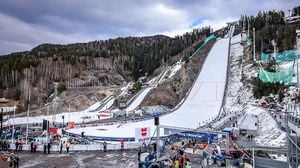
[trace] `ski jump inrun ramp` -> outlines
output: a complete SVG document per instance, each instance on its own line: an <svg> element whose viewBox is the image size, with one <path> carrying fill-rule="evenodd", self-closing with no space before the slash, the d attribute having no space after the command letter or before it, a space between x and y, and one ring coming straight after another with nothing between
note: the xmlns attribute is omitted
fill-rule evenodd
<svg viewBox="0 0 300 168"><path fill-rule="evenodd" d="M160 124L173 127L181 127L194 129L207 120L217 116L221 107L225 88L229 45L229 38L224 38L217 41L209 53L201 70L188 96L181 106L173 112L169 114L160 117ZM116 139L134 139L135 135L135 128L150 127L150 132L152 136L155 130L154 119L150 120L123 124L121 125L112 125L92 127L78 128L69 130L70 133L80 135L84 131L86 136L98 138L100 139L107 138L111 140ZM160 129L160 135L165 136L164 129ZM234 28L231 28L228 34L231 37Z"/></svg>

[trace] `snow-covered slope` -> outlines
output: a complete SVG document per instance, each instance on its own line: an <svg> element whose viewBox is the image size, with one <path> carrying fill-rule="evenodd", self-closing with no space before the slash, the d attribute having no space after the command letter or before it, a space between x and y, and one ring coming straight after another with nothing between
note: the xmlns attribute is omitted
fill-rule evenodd
<svg viewBox="0 0 300 168"><path fill-rule="evenodd" d="M274 120L266 110L259 107L256 107L252 105L248 105L245 110L246 114L252 115L256 115L258 118L258 135L254 138L256 145L261 146L278 147L282 147L286 145L286 140L287 136L285 132L284 132L278 128L276 123Z"/></svg>
<svg viewBox="0 0 300 168"><path fill-rule="evenodd" d="M160 120L160 124L163 125L190 128L197 128L200 123L210 118L215 117L218 113L221 105L224 92L227 68L228 51L229 39L222 39L217 41L211 50L196 81L187 98L183 104L176 110L172 113L161 117ZM116 125L94 127L90 127L74 129L70 130L71 134L72 133L80 134L83 130L85 133L85 135L107 137L135 137L135 128L144 127L151 127L151 133L152 135L155 129L153 119L146 121ZM160 134L164 135L163 129Z"/></svg>
<svg viewBox="0 0 300 168"><path fill-rule="evenodd" d="M147 87L149 88L145 88L132 102L126 109L127 112L128 110L128 112L133 110L137 108L143 100L145 97L153 87Z"/></svg>

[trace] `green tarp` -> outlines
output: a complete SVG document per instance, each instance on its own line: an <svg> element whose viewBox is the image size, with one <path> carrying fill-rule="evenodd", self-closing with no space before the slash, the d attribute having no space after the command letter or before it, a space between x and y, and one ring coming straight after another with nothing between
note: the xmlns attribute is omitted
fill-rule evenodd
<svg viewBox="0 0 300 168"><path fill-rule="evenodd" d="M259 77L261 81L266 82L275 83L277 82L282 83L286 85L290 85L294 83L292 83L293 75L293 66L288 67L290 68L283 69L277 72L269 72L265 70L261 67L259 71Z"/></svg>

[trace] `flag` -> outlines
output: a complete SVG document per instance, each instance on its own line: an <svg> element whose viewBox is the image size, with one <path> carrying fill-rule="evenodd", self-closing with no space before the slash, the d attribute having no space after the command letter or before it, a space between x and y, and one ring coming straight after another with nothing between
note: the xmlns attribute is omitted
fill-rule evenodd
<svg viewBox="0 0 300 168"><path fill-rule="evenodd" d="M147 139L151 137L150 132L150 127L144 127L140 128L135 128L135 141L139 141Z"/></svg>

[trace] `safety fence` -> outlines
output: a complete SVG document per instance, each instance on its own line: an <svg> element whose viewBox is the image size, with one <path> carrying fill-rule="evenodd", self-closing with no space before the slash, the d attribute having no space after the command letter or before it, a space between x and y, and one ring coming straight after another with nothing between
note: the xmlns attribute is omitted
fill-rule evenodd
<svg viewBox="0 0 300 168"><path fill-rule="evenodd" d="M71 144L70 148L70 152L75 151L103 151L104 149L104 145L101 141L101 143L87 144ZM107 142L106 145L106 149L109 150L119 150L138 149L142 144L142 142L137 142L129 143L125 142L122 148L121 143L111 143ZM59 148L58 144L52 144L50 150L52 152L59 152L60 150L60 146ZM30 144L24 144L22 148L23 151L30 151L31 149ZM36 150L36 151L40 151L39 152L44 150L44 144L38 144ZM15 144L10 144L9 147L9 149L14 150L16 150L16 148ZM66 150L66 146L64 145L63 144L62 152L65 152Z"/></svg>

